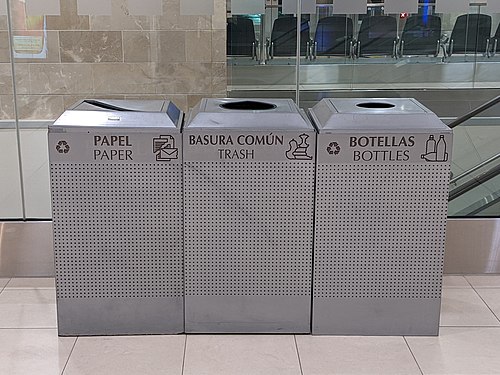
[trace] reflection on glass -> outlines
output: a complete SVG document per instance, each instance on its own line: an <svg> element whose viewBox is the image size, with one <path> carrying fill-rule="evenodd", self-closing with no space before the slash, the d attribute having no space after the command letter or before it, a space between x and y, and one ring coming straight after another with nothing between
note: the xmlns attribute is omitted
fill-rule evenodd
<svg viewBox="0 0 500 375"><path fill-rule="evenodd" d="M11 0L11 8L13 23L13 31L14 57L19 58L43 59L47 57L47 48L46 21L44 16L28 16L26 12L26 4L24 0Z"/></svg>
<svg viewBox="0 0 500 375"><path fill-rule="evenodd" d="M454 88L477 87L491 85L491 76L500 76L499 31L500 14L486 14L483 6L467 6L465 13L436 13L436 1L442 10L449 6L446 0L410 0L403 2L404 7L419 5L417 11L412 13L386 14L391 10L383 0L363 1L364 10L362 14L337 14L339 9L350 4L340 0L325 4L317 4L315 13L303 15L300 37L301 90L346 88L373 89L389 88L393 89ZM267 1L265 14L237 16L247 20L236 21L234 16L228 20L228 58L229 65L235 67L230 70L232 86L252 86L252 82L259 81L259 87L264 86L275 89L293 84L290 67L295 64L296 34L296 19L294 14L284 14L287 2L281 1L274 5ZM243 27L249 31L236 31L236 23ZM266 79L259 80L260 75ZM353 2L353 6L361 3Z"/></svg>

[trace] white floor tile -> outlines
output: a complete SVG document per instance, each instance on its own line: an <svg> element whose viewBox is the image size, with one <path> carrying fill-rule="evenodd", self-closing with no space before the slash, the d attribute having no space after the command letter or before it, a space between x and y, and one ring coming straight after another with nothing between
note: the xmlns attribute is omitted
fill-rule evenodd
<svg viewBox="0 0 500 375"><path fill-rule="evenodd" d="M500 374L500 357L499 353L500 343L500 328L494 328L476 327L472 328L454 327L441 328L440 337L407 337L408 342L416 359L424 374L448 374L452 375L495 374Z"/></svg>
<svg viewBox="0 0 500 375"><path fill-rule="evenodd" d="M19 289L6 289L0 294L0 328L56 328L56 320L55 290Z"/></svg>
<svg viewBox="0 0 500 375"><path fill-rule="evenodd" d="M492 287L496 288L500 288L500 275L478 275L474 276L466 276L466 278L470 283L473 287L482 288Z"/></svg>
<svg viewBox="0 0 500 375"><path fill-rule="evenodd" d="M500 323L473 289L443 289L440 326L500 326Z"/></svg>
<svg viewBox="0 0 500 375"><path fill-rule="evenodd" d="M55 289L55 278L12 278L5 288L10 289Z"/></svg>
<svg viewBox="0 0 500 375"><path fill-rule="evenodd" d="M0 291L7 285L10 279L8 278L0 278Z"/></svg>
<svg viewBox="0 0 500 375"><path fill-rule="evenodd" d="M357 374L420 374L417 364L413 358L403 337L347 337L313 336L306 335L297 337L297 341L302 368L304 375Z"/></svg>
<svg viewBox="0 0 500 375"><path fill-rule="evenodd" d="M64 367L70 354L75 338L58 338L56 329L0 329L0 374L17 375L39 374L48 375L59 375Z"/></svg>
<svg viewBox="0 0 500 375"><path fill-rule="evenodd" d="M290 335L189 335L187 341L184 370L184 375L206 375L210 374L223 375L250 375L254 374L263 375L284 374L288 375L301 374L294 337Z"/></svg>
<svg viewBox="0 0 500 375"><path fill-rule="evenodd" d="M500 319L500 288L477 288L476 291L481 297L493 312L496 316L496 317Z"/></svg>
<svg viewBox="0 0 500 375"><path fill-rule="evenodd" d="M466 279L462 276L447 275L443 277L443 288L471 288L471 286Z"/></svg>
<svg viewBox="0 0 500 375"><path fill-rule="evenodd" d="M167 375L174 374L181 375L185 340L185 335L175 336L144 336L112 337L79 337L63 375L136 375L158 374Z"/></svg>

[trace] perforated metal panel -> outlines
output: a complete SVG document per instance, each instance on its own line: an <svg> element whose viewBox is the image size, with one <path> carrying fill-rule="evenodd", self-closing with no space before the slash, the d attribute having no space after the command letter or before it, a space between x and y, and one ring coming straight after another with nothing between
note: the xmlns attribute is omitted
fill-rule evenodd
<svg viewBox="0 0 500 375"><path fill-rule="evenodd" d="M185 192L186 204L185 228L186 296L309 296L311 292L313 220L314 163L280 162L185 162L186 188Z"/></svg>
<svg viewBox="0 0 500 375"><path fill-rule="evenodd" d="M123 164L101 164L55 163L51 165L57 293L58 299L71 298L159 298L183 296L182 234L182 164L151 164L145 163Z"/></svg>
<svg viewBox="0 0 500 375"><path fill-rule="evenodd" d="M428 298L439 299L441 295L441 283L444 252L449 165L360 165L318 165L317 206L316 217L314 298L354 298L358 299L381 298L408 298L415 299Z"/></svg>
<svg viewBox="0 0 500 375"><path fill-rule="evenodd" d="M165 333L183 332L183 232L182 163L77 163L51 163L55 261L59 335L97 335Z"/></svg>
<svg viewBox="0 0 500 375"><path fill-rule="evenodd" d="M311 112L319 128L317 153L313 307L312 331L316 334L362 335L437 335L439 328L442 279L446 228L448 185L452 145L451 131L431 112L413 99L379 99L371 101L366 99L322 100Z"/></svg>
<svg viewBox="0 0 500 375"><path fill-rule="evenodd" d="M115 101L109 102L86 100L67 111L49 128L48 141L51 178L55 260L58 331L61 336L91 335L167 334L183 332L184 328L183 293L183 242L182 143L179 126L183 116L173 103L162 101Z"/></svg>
<svg viewBox="0 0 500 375"><path fill-rule="evenodd" d="M312 267L312 253L314 202L314 162L184 162L185 188L185 208L186 332L309 332Z"/></svg>

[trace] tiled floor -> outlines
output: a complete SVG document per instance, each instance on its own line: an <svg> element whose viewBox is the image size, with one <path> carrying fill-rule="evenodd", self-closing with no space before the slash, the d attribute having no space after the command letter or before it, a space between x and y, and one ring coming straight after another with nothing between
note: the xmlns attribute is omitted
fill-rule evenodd
<svg viewBox="0 0 500 375"><path fill-rule="evenodd" d="M163 336L58 338L56 327L55 292L53 279L0 279L0 375L60 374L71 375L187 374L192 375L213 374L250 375L295 374L300 375L329 374L500 374L500 276L446 276L444 285L440 337L316 337L308 335L194 335Z"/></svg>

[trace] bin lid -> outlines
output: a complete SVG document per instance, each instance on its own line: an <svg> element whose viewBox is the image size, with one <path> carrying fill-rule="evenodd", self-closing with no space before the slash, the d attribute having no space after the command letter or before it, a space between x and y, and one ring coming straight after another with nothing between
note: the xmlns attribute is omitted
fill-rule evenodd
<svg viewBox="0 0 500 375"><path fill-rule="evenodd" d="M125 128L132 129L136 128L140 129L151 128L171 129L173 131L180 132L183 116L182 112L173 102L166 100L115 100L87 99L78 102L63 113L49 128L53 130L61 129L82 128Z"/></svg>
<svg viewBox="0 0 500 375"><path fill-rule="evenodd" d="M314 131L315 129L303 111L290 99L239 99L233 98L229 99L204 99L190 112L185 125L185 130L213 130L222 129L235 130L264 131L269 130L278 131Z"/></svg>
<svg viewBox="0 0 500 375"><path fill-rule="evenodd" d="M161 100L123 100L101 99L86 99L78 102L68 109L74 110L97 111L115 111L153 112L163 112L165 105L169 105L169 101Z"/></svg>
<svg viewBox="0 0 500 375"><path fill-rule="evenodd" d="M375 99L359 98L353 98L337 99L329 98L322 100L309 111L312 118L321 133L328 133L332 131L369 132L402 132L425 133L431 131L452 132L435 114L413 98L379 98Z"/></svg>

